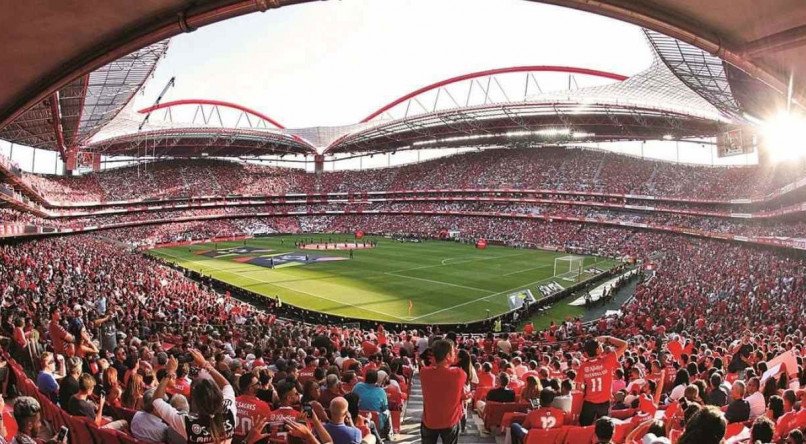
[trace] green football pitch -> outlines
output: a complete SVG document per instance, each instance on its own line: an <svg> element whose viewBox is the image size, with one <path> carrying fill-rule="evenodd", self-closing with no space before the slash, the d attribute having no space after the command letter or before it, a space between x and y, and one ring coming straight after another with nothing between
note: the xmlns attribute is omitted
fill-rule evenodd
<svg viewBox="0 0 806 444"><path fill-rule="evenodd" d="M304 308L346 317L392 322L428 324L469 323L509 311L509 295L529 288L536 299L543 297L538 288L554 282L565 288L579 280L590 279L596 275L596 270L606 270L617 264L615 260L586 256L582 273L569 271L566 262L564 273L555 277L555 259L569 253L495 246L479 249L472 245L448 241L401 242L381 237L367 237L363 240L377 242L377 248L356 250L351 260L349 250L316 251L296 249L295 242L303 239L326 240L331 237L334 242L354 241L350 235L318 235L288 235L249 239L244 241L155 249L148 253L183 267L262 295L280 298L283 302Z"/></svg>

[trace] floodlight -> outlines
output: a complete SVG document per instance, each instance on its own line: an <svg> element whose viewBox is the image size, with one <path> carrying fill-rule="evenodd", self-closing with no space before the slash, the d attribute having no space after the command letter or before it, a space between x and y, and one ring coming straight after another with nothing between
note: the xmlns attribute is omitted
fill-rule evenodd
<svg viewBox="0 0 806 444"><path fill-rule="evenodd" d="M781 112L772 118L767 120L762 126L762 134L765 148L771 160L778 162L798 159L806 156L806 119L801 115L789 112Z"/></svg>

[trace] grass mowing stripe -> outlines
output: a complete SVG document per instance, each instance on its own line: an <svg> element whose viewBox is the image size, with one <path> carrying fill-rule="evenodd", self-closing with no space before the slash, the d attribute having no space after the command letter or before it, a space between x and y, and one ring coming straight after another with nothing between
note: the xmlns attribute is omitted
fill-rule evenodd
<svg viewBox="0 0 806 444"><path fill-rule="evenodd" d="M461 288L488 293L493 293L488 290L467 286L428 279L411 276L404 275L391 272L387 272L384 274L400 277L428 282L443 285L451 286Z"/></svg>
<svg viewBox="0 0 806 444"><path fill-rule="evenodd" d="M405 319L387 313L352 304L348 302L336 300L311 293L277 284L276 282L262 280L243 275L235 272L221 270L216 267L210 267L218 271L224 271L225 273L235 275L245 279L286 289L295 292L301 293L331 302L351 306L364 311L367 311L397 319L399 321L405 321ZM185 263L202 263L197 261L190 261L163 251L161 253L181 260Z"/></svg>
<svg viewBox="0 0 806 444"><path fill-rule="evenodd" d="M471 244L440 241L427 241L419 243L404 243L376 237L367 238L380 242L377 248L354 251L354 258L348 260L348 250L297 250L293 241L313 237L308 235L261 238L240 242L195 245L191 247L167 248L152 254L191 269L202 270L205 275L269 296L280 296L286 303L308 309L342 316L394 322L408 321L414 318L433 323L465 323L483 319L488 309L492 316L507 312L508 305L505 294L552 278L551 266L555 258L568 253L537 250L525 250L493 245L484 250L478 250ZM247 263L234 264L231 257L214 258L201 252L243 247L252 250L269 250L255 256L274 255L283 252L310 253L315 261L318 257L341 257L345 260L299 263L274 269ZM586 257L585 267L601 258ZM408 299L415 304L409 314Z"/></svg>
<svg viewBox="0 0 806 444"><path fill-rule="evenodd" d="M483 301L495 296L497 296L527 287L554 279L555 275L551 277L547 278L516 287L483 297L452 306L453 307L447 307L428 314L410 319L410 321L415 321L436 314L451 310L477 302ZM592 267L603 262L608 262L609 260L605 259L594 263L590 266Z"/></svg>

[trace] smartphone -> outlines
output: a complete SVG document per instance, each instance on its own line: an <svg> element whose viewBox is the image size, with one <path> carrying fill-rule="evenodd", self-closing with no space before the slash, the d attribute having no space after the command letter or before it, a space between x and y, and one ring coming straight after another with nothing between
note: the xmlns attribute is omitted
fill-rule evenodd
<svg viewBox="0 0 806 444"><path fill-rule="evenodd" d="M267 434L281 435L287 433L287 427L284 421L278 422L267 422L262 433Z"/></svg>
<svg viewBox="0 0 806 444"><path fill-rule="evenodd" d="M62 426L59 431L59 432L56 437L56 441L60 443L64 441L68 434L69 430L66 426Z"/></svg>
<svg viewBox="0 0 806 444"><path fill-rule="evenodd" d="M313 413L312 408L310 404L307 404L303 405L303 411L305 414L307 418L312 419L313 415Z"/></svg>

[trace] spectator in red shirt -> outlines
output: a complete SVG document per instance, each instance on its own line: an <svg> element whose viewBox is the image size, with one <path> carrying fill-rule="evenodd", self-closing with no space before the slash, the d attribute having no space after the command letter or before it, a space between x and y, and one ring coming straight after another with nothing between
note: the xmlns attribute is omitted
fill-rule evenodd
<svg viewBox="0 0 806 444"><path fill-rule="evenodd" d="M517 444L523 441L529 430L533 428L540 429L549 429L563 426L565 415L563 410L551 406L555 396L554 390L550 388L543 388L540 393L540 407L528 413L522 425L514 422L511 427L512 444Z"/></svg>
<svg viewBox="0 0 806 444"><path fill-rule="evenodd" d="M435 365L421 370L421 380L423 396L423 410L421 428L421 438L423 444L435 444L441 437L443 444L456 444L458 440L460 423L463 413L463 402L465 398L465 384L467 376L461 368L451 366L456 356L456 351L452 342L445 340L436 340L431 347L434 355Z"/></svg>
<svg viewBox="0 0 806 444"><path fill-rule="evenodd" d="M584 385L584 400L580 416L580 426L586 426L593 424L596 419L609 415L611 392L614 371L620 366L618 359L623 355L627 348L627 342L608 336L600 336L600 337L586 341L584 345L584 349L587 359L581 365L575 381ZM604 352L602 342L606 345L613 345L617 348L611 352Z"/></svg>
<svg viewBox="0 0 806 444"><path fill-rule="evenodd" d="M261 418L268 418L271 414L271 407L265 402L256 397L256 391L260 384L258 377L253 373L245 373L238 379L238 384L241 395L236 397L237 423L235 434L241 436L247 435L253 426Z"/></svg>
<svg viewBox="0 0 806 444"><path fill-rule="evenodd" d="M51 310L51 319L48 328L49 334L55 354L64 354L64 343L72 343L75 339L61 324L61 315L58 307L53 307Z"/></svg>

